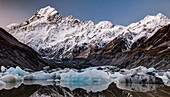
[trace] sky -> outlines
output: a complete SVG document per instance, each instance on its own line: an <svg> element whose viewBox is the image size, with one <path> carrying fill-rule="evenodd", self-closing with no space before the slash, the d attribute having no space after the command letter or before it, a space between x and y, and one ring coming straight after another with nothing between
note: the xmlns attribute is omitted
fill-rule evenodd
<svg viewBox="0 0 170 97"><path fill-rule="evenodd" d="M170 17L170 0L0 0L0 27L5 27L10 24L13 23L21 23L23 22L32 16L35 12L41 8L48 6L54 7L58 12L64 16L68 16L71 15L83 21L93 20L96 24L97 23L101 21L110 21L114 24L125 25L125 26L131 23L136 22L144 18L145 16L150 15L155 15L159 13L162 13L168 17Z"/></svg>

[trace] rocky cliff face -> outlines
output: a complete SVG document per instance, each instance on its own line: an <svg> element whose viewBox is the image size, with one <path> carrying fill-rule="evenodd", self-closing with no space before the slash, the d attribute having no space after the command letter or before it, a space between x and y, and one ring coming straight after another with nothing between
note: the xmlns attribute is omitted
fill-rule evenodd
<svg viewBox="0 0 170 97"><path fill-rule="evenodd" d="M11 35L7 32L4 29L0 28L0 66L2 66L2 65L7 67L10 66L19 66L23 68L26 68L34 70L38 70L42 69L42 67L47 65L44 60L40 57L40 55L31 48L21 43Z"/></svg>
<svg viewBox="0 0 170 97"><path fill-rule="evenodd" d="M169 69L170 67L170 37L170 24L168 25L167 25L158 30L153 36L144 42L137 48L133 49L132 51L128 52L125 53L127 57L125 57L122 61L126 62L125 68L126 67L133 67L141 65L149 67L155 67L161 69ZM127 63L129 62L130 64ZM131 64L132 66L129 65Z"/></svg>
<svg viewBox="0 0 170 97"><path fill-rule="evenodd" d="M122 52L123 47L125 47L124 42L121 38L118 38L112 41L108 44L101 50L100 51L89 56L85 59L74 59L71 61L65 61L66 63L70 63L74 64L79 67L89 65L91 66L96 65L113 65L117 66L121 68L133 68L138 66L153 67L157 69L169 69L170 67L170 48L169 50L170 46L170 24L161 28L151 37L143 42L140 46L133 49L129 51L123 52ZM117 48L117 50L114 49ZM116 52L118 53L115 53Z"/></svg>
<svg viewBox="0 0 170 97"><path fill-rule="evenodd" d="M115 25L108 21L102 21L96 24L93 23L95 22L89 21L81 21L71 16L68 16L64 17L57 11L55 9L48 6L49 7L43 8L41 9L34 14L31 18L20 24L13 24L8 26L9 30L9 32L21 42L26 44L31 47L35 50L42 56L48 58L56 59L61 58L85 58L89 55L97 52L106 54L111 51L109 50L110 51L101 52L100 50L104 48L106 49L104 46L112 41L113 43L114 41L114 49L113 46L111 52L115 53L124 51L128 51L137 47L143 42L147 39L154 35L157 30L163 26L169 23L170 23L170 21L167 17L160 13L155 16L147 16L142 20L138 22L134 23L131 24L127 26Z"/></svg>
<svg viewBox="0 0 170 97"><path fill-rule="evenodd" d="M170 24L168 25L163 27L156 32L153 36L143 43L137 48L144 50L146 54L148 54L158 56L170 57Z"/></svg>

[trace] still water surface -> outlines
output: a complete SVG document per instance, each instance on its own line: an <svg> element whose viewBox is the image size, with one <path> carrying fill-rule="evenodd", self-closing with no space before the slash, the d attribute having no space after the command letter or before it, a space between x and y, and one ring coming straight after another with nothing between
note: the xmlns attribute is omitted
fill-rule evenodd
<svg viewBox="0 0 170 97"><path fill-rule="evenodd" d="M118 84L106 82L107 83L102 83L78 82L66 82L40 81L27 81L23 83L8 83L5 88L2 89L1 87L0 93L0 97L170 97L170 87L164 85L146 84L148 85L134 84Z"/></svg>

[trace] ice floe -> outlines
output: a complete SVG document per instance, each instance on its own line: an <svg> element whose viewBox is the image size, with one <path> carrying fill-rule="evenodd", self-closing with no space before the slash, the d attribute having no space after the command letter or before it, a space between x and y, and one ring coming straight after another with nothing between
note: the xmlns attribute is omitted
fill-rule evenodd
<svg viewBox="0 0 170 97"><path fill-rule="evenodd" d="M3 66L1 66L1 72L5 72L6 70L7 69Z"/></svg>
<svg viewBox="0 0 170 97"><path fill-rule="evenodd" d="M25 80L42 80L55 79L56 76L55 73L48 73L40 72L37 72L33 73L29 75L26 75L22 78Z"/></svg>
<svg viewBox="0 0 170 97"><path fill-rule="evenodd" d="M153 68L149 68L148 71L149 72L154 72L155 70L155 68L151 67Z"/></svg>
<svg viewBox="0 0 170 97"><path fill-rule="evenodd" d="M0 90L6 87L6 83L0 80Z"/></svg>
<svg viewBox="0 0 170 97"><path fill-rule="evenodd" d="M107 81L105 82L109 81L110 77L110 73L109 73L102 71L93 69L91 70L87 70L83 72L79 73L78 73L73 70L71 70L67 73L63 73L59 76L61 76L61 81L74 82L98 82Z"/></svg>
<svg viewBox="0 0 170 97"><path fill-rule="evenodd" d="M2 76L0 79L0 81L2 81L6 83L17 82L18 82L22 81L22 77L17 75L14 75L9 74Z"/></svg>
<svg viewBox="0 0 170 97"><path fill-rule="evenodd" d="M128 74L130 75L125 75L121 77L118 78L118 82L121 83L131 83L146 84L163 84L163 82L161 78L156 77L152 75L144 74Z"/></svg>
<svg viewBox="0 0 170 97"><path fill-rule="evenodd" d="M91 67L83 69L72 69L68 68L62 69L58 69L46 70L50 68L49 67L44 68L44 70L33 72L29 72L20 68L21 67L13 67L7 68L3 66L1 66L0 81L0 90L3 89L9 89L16 88L22 84L31 85L37 84L40 85L54 85L52 84L58 85L69 88L69 89L73 90L77 88L81 88L86 90L90 92L90 91L94 92L101 91L108 88L109 84L113 82L117 84L119 84L120 88L124 87L123 84L141 84L139 85L150 84L163 84L169 86L170 86L170 72L167 70L157 70L153 68L146 69L148 68L141 66L131 69L120 69L114 66L101 66ZM143 89L147 91L150 87L146 87L146 90L143 86L142 88L134 88L137 90ZM137 86L133 85L132 86L132 88ZM131 88L127 87L126 88L130 89Z"/></svg>

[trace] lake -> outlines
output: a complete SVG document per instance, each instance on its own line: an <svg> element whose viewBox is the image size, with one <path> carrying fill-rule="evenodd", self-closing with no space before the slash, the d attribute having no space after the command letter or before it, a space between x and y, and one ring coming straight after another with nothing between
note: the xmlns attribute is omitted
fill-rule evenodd
<svg viewBox="0 0 170 97"><path fill-rule="evenodd" d="M121 83L121 84L110 83L108 82L102 83L96 82L90 83L92 82L66 82L48 81L25 81L21 83L7 83L6 87L1 90L0 91L0 97L170 97L170 87L166 86L162 84L125 84Z"/></svg>

